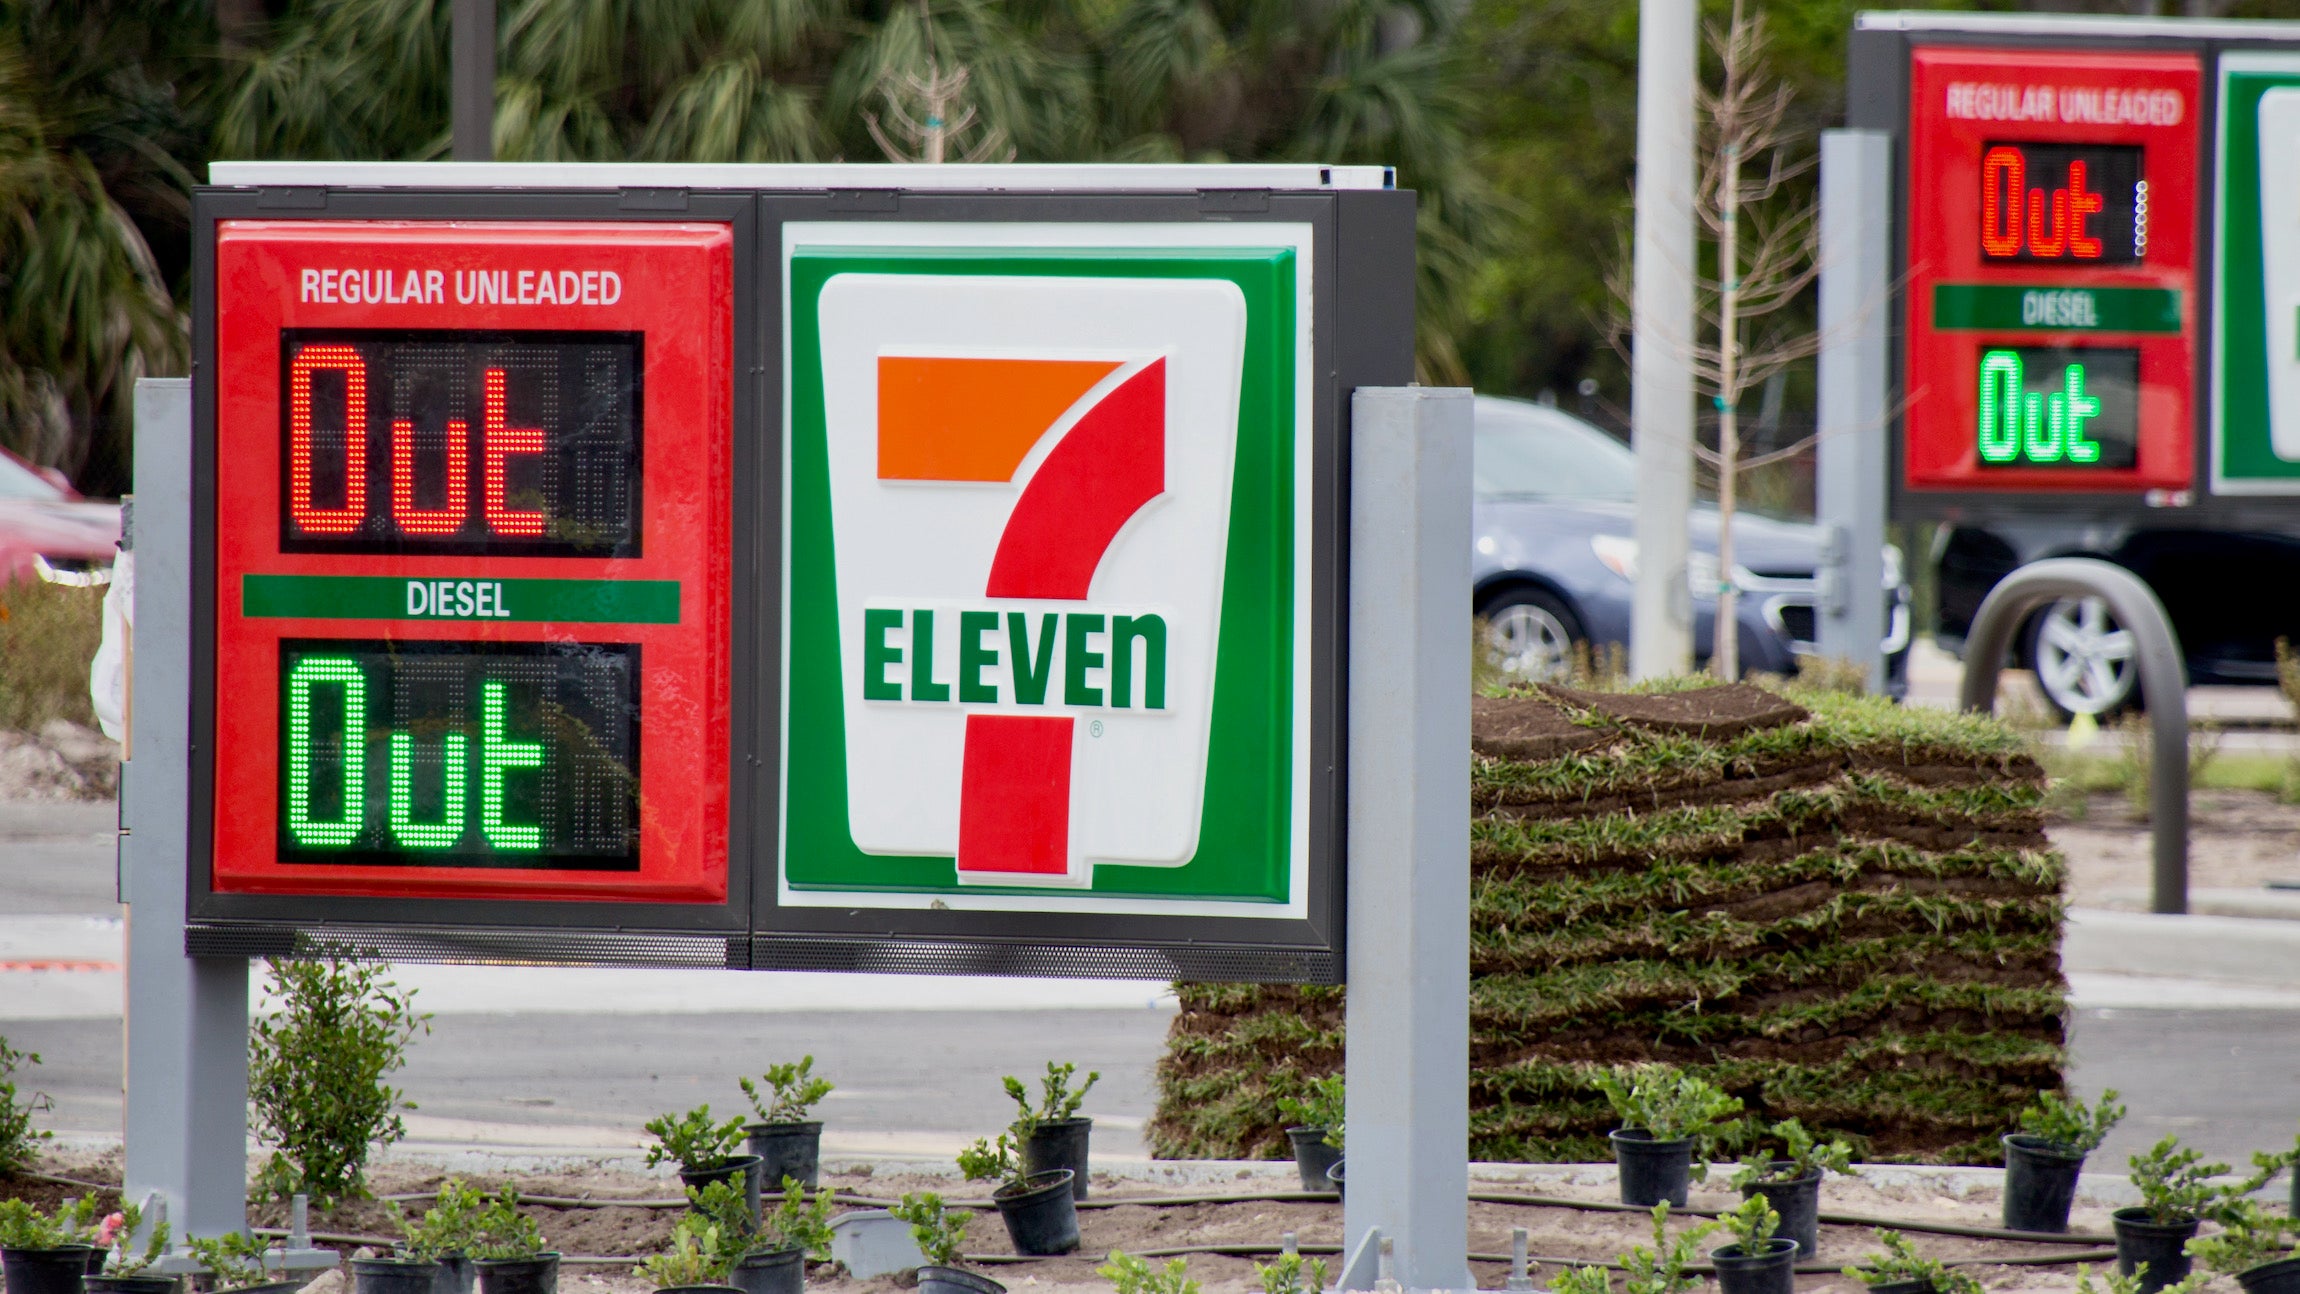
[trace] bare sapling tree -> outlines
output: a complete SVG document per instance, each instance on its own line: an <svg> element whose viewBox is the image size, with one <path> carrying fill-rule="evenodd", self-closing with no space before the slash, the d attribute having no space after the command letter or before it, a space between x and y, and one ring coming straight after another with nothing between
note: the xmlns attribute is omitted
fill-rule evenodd
<svg viewBox="0 0 2300 1294"><path fill-rule="evenodd" d="M1719 520L1715 620L1711 670L1728 681L1740 676L1734 524L1739 473L1796 457L1812 447L1814 436L1759 453L1749 453L1741 438L1740 409L1744 396L1817 354L1823 341L1795 308L1818 278L1818 199L1797 182L1817 161L1788 120L1794 92L1764 71L1767 38L1763 16L1747 12L1744 0L1736 0L1728 25L1706 24L1705 37L1720 66L1720 85L1699 90L1700 139L1694 209L1714 251L1712 274L1695 270L1696 337L1683 359L1717 412L1715 445L1695 437L1694 457L1715 474ZM1626 348L1631 297L1626 248L1611 277L1616 348Z"/></svg>
<svg viewBox="0 0 2300 1294"><path fill-rule="evenodd" d="M934 25L924 0L918 5L925 46L925 73L889 70L881 77L878 89L885 106L885 120L877 113L864 111L865 124L872 138L889 161L940 164L951 161L973 163L1012 161L1016 154L1004 131L981 122L966 93L972 73L962 63L945 69L934 51ZM960 143L971 131L975 136L970 142Z"/></svg>

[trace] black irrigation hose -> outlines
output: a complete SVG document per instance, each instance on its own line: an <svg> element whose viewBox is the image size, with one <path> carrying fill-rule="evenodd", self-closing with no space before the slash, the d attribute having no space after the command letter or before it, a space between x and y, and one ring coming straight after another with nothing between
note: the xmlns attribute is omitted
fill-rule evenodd
<svg viewBox="0 0 2300 1294"><path fill-rule="evenodd" d="M1150 1259L1199 1255L1254 1257L1285 1253L1282 1245L1259 1243L1230 1243L1168 1246L1127 1251L1137 1258ZM2114 1249L2092 1249L2054 1254L2001 1257L1977 1257L1945 1261L1946 1266L2034 1265L2043 1266L2114 1261L2117 1256ZM1626 1270L1620 1262L1529 1254L1527 1266L1596 1267L1611 1270ZM1004 1254L963 1254L963 1262L978 1265L1017 1265L1050 1260L1044 1257ZM1794 1265L1799 1274L1844 1274L1860 1269L1864 1264L1858 1261L1841 1263L1809 1262ZM1330 1244L1297 1244L1294 1251L1306 1255L1340 1255L1342 1246ZM1506 1254L1473 1252L1466 1255L1468 1262L1509 1265L1514 1259ZM1713 1275L1716 1269L1710 1264L1691 1264L1684 1270L1695 1275Z"/></svg>
<svg viewBox="0 0 2300 1294"><path fill-rule="evenodd" d="M1860 1214L1821 1212L1817 1220L1826 1224L1892 1229L1911 1232L2034 1243L2073 1243L2114 1244L2114 1236L2079 1232L2041 1233L1952 1223L1896 1219ZM1472 1191L1467 1198L1474 1202L1565 1208L1587 1211L1651 1213L1650 1207L1607 1201L1595 1201L1540 1195ZM1709 1217L1719 1217L1730 1210L1693 1207L1671 1207L1674 1215Z"/></svg>

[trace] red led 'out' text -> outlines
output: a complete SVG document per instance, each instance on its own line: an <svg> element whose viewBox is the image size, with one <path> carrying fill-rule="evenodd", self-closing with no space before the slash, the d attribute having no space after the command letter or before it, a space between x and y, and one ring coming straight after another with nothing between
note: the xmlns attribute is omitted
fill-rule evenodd
<svg viewBox="0 0 2300 1294"><path fill-rule="evenodd" d="M2087 163L2079 159L2068 162L2066 185L2049 190L2027 188L2028 162L2021 148L2001 144L1987 150L1982 163L1982 246L1988 257L2007 258L2023 254L2040 259L2101 259L2103 241L2087 232L2087 220L2104 209L2101 194L2087 190Z"/></svg>

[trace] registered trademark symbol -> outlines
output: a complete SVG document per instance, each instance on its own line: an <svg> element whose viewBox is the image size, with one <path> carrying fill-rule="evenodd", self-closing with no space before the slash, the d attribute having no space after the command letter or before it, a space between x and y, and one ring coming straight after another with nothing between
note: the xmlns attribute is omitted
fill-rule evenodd
<svg viewBox="0 0 2300 1294"><path fill-rule="evenodd" d="M1094 720L1090 722L1089 730L1092 737L1098 738L1103 736L1104 726L1101 720Z"/></svg>

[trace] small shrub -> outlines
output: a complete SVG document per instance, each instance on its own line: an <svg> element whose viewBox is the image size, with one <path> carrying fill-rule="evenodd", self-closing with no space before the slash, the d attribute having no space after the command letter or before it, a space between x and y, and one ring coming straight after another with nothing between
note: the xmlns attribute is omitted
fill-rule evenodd
<svg viewBox="0 0 2300 1294"><path fill-rule="evenodd" d="M889 1211L893 1216L910 1224L914 1240L930 1265L948 1267L956 1263L960 1256L964 1233L971 1216L967 1211L949 1211L938 1194L930 1192L905 1194Z"/></svg>
<svg viewBox="0 0 2300 1294"><path fill-rule="evenodd" d="M966 1181L996 1181L1001 1186L1021 1184L1023 1177L1021 1162L1013 1138L1004 1132L994 1138L981 1138L957 1155L957 1164Z"/></svg>
<svg viewBox="0 0 2300 1294"><path fill-rule="evenodd" d="M147 1228L140 1207L129 1202L102 1220L96 1239L97 1247L106 1252L102 1275L109 1277L130 1277L142 1274L168 1252L171 1238L171 1227L164 1219ZM134 1247L140 1233L145 1242L140 1250Z"/></svg>
<svg viewBox="0 0 2300 1294"><path fill-rule="evenodd" d="M701 1172L716 1168L735 1155L744 1142L743 1122L739 1117L720 1122L714 1121L707 1102L682 1116L666 1113L645 1123L642 1129L658 1139L658 1145L649 1148L646 1163L650 1168L669 1160L677 1162L684 1172Z"/></svg>
<svg viewBox="0 0 2300 1294"><path fill-rule="evenodd" d="M2100 1145L2125 1114L2125 1107L2116 1103L2117 1090L2105 1090L2098 1102L2090 1108L2052 1092L2044 1093L2018 1116L2020 1130L2076 1153L2088 1154Z"/></svg>
<svg viewBox="0 0 2300 1294"><path fill-rule="evenodd" d="M1874 1233L1885 1250L1865 1255L1863 1266L1853 1273L1869 1286L1916 1280L1928 1282L1935 1294L1985 1294L1984 1287L1974 1278L1948 1267L1939 1260L1923 1256L1897 1231L1879 1229Z"/></svg>
<svg viewBox="0 0 2300 1294"><path fill-rule="evenodd" d="M667 1249L648 1258L634 1270L634 1274L650 1281L658 1288L723 1283L731 1269L721 1254L724 1248L721 1227L697 1215L690 1214L677 1221Z"/></svg>
<svg viewBox="0 0 2300 1294"><path fill-rule="evenodd" d="M1846 1175L1853 1175L1851 1146L1839 1137L1822 1144L1795 1118L1772 1124L1768 1132L1782 1144L1778 1154L1762 1143L1743 1158L1730 1183L1734 1188L1746 1192L1761 1183L1794 1181L1816 1171Z"/></svg>
<svg viewBox="0 0 2300 1294"><path fill-rule="evenodd" d="M4 1037L0 1039L0 1177L11 1176L30 1168L38 1161L38 1143L51 1137L50 1132L33 1129L32 1115L48 1108L47 1096L36 1092L20 1097L14 1076L19 1067L41 1063L39 1055L10 1048Z"/></svg>
<svg viewBox="0 0 2300 1294"><path fill-rule="evenodd" d="M1268 1264L1255 1264L1255 1271L1262 1294L1322 1294L1327 1278L1327 1267L1322 1260L1306 1257L1290 1251Z"/></svg>
<svg viewBox="0 0 2300 1294"><path fill-rule="evenodd" d="M233 1289L265 1283L267 1269L266 1244L245 1232L234 1232L211 1239L187 1239L186 1248L210 1272L210 1290Z"/></svg>
<svg viewBox="0 0 2300 1294"><path fill-rule="evenodd" d="M250 1102L259 1139L274 1150L256 1180L260 1190L280 1200L302 1192L323 1203L366 1196L365 1168L374 1151L400 1140L406 1132L399 1111L415 1108L384 1080L404 1065L408 1045L418 1033L428 1033L430 1016L413 1009L413 995L388 980L388 965L352 960L282 959L268 962L267 993L281 1009L252 1021L249 1037Z"/></svg>
<svg viewBox="0 0 2300 1294"><path fill-rule="evenodd" d="M814 1261L830 1261L833 1235L831 1223L835 1192L827 1188L810 1195L795 1178L786 1177L783 1182L784 1192L780 1203L765 1220L763 1229L783 1245L803 1248Z"/></svg>
<svg viewBox="0 0 2300 1294"><path fill-rule="evenodd" d="M38 580L0 581L0 730L36 731L59 718L89 729L97 726L89 692L90 666L100 642L104 589L52 585Z"/></svg>
<svg viewBox="0 0 2300 1294"><path fill-rule="evenodd" d="M52 1212L43 1212L24 1199L0 1200L0 1249L51 1249L81 1242L98 1219L97 1204L93 1198L82 1198L69 1207L60 1207Z"/></svg>
<svg viewBox="0 0 2300 1294"><path fill-rule="evenodd" d="M1076 1064L1069 1062L1058 1063L1049 1061L1041 1082L1042 1094L1038 1104L1034 1109L1024 1082L1012 1076L1006 1076L1001 1080L1007 1095L1017 1103L1019 1114L1011 1130L1018 1140L1027 1137L1039 1123L1063 1121L1076 1117L1086 1095L1099 1079L1098 1071L1089 1071L1084 1082L1073 1091L1069 1085L1076 1072Z"/></svg>
<svg viewBox="0 0 2300 1294"><path fill-rule="evenodd" d="M410 1221L396 1200L388 1206L402 1234L401 1251L414 1261L432 1261L451 1256L469 1254L475 1246L488 1197L476 1188L451 1176L443 1181L430 1207L419 1218Z"/></svg>
<svg viewBox="0 0 2300 1294"><path fill-rule="evenodd" d="M2223 1230L2215 1234L2191 1239L2186 1243L2185 1252L2210 1271L2232 1276L2262 1264L2300 1255L2300 1248L2293 1243L2295 1220L2274 1214L2252 1199L2235 1200L2219 1217Z"/></svg>
<svg viewBox="0 0 2300 1294"><path fill-rule="evenodd" d="M1346 1109L1345 1077L1337 1074L1308 1079L1300 1096L1280 1096L1275 1102L1282 1118L1293 1126L1325 1129L1325 1142L1337 1148L1343 1147Z"/></svg>
<svg viewBox="0 0 2300 1294"><path fill-rule="evenodd" d="M1642 1130L1658 1141L1673 1141L1710 1133L1742 1111L1742 1101L1696 1075L1663 1064L1650 1063L1599 1071L1595 1080L1626 1130Z"/></svg>
<svg viewBox="0 0 2300 1294"><path fill-rule="evenodd" d="M724 1180L707 1183L701 1187L688 1187L685 1192L692 1214L717 1227L715 1240L730 1270L733 1262L754 1249L771 1246L759 1244L756 1233L759 1229L751 1214L744 1184L738 1181Z"/></svg>
<svg viewBox="0 0 2300 1294"><path fill-rule="evenodd" d="M468 1255L475 1260L508 1261L536 1258L545 1251L546 1242L536 1221L520 1211L518 1194L513 1186L506 1184L498 1194L489 1198L477 1218Z"/></svg>
<svg viewBox="0 0 2300 1294"><path fill-rule="evenodd" d="M2209 1179L2231 1172L2227 1164L2202 1162L2200 1151L2179 1148L2177 1136L2166 1136L2144 1154L2129 1158L2131 1179L2154 1223L2168 1225L2216 1216L2233 1196L2248 1193L2238 1188L2215 1184Z"/></svg>
<svg viewBox="0 0 2300 1294"><path fill-rule="evenodd" d="M1608 1269L1598 1266L1574 1266L1562 1270L1551 1280L1552 1294L1612 1294L1612 1275Z"/></svg>
<svg viewBox="0 0 2300 1294"><path fill-rule="evenodd" d="M811 1076L812 1056L808 1053L797 1062L769 1065L762 1077L769 1091L765 1100L750 1078L741 1078L738 1083L751 1104L759 1122L766 1124L796 1123L805 1121L811 1108L829 1095L835 1088L828 1080Z"/></svg>
<svg viewBox="0 0 2300 1294"><path fill-rule="evenodd" d="M1719 1216L1721 1221L1745 1255L1756 1257L1764 1245L1776 1235L1780 1221L1779 1214L1762 1195L1751 1194L1738 1207Z"/></svg>
<svg viewBox="0 0 2300 1294"><path fill-rule="evenodd" d="M1684 1294L1702 1283L1702 1279L1690 1270L1701 1258L1701 1243L1719 1229L1716 1222L1704 1222L1677 1236L1671 1238L1666 1226L1670 1206L1665 1201L1652 1209L1653 1241L1652 1246L1638 1246L1621 1255L1620 1260L1627 1273L1624 1285L1625 1294Z"/></svg>
<svg viewBox="0 0 2300 1294"><path fill-rule="evenodd" d="M2142 1286L2141 1282L2148 1268L2148 1263L2137 1263L2134 1273L2128 1276L2114 1269L2105 1271L2106 1294L2141 1294ZM2209 1280L2209 1272L2192 1272L2189 1276L2176 1283L2162 1287L2160 1294L2191 1294ZM2091 1282L2092 1269L2089 1264L2078 1264L2076 1294L2101 1294L2101 1290Z"/></svg>
<svg viewBox="0 0 2300 1294"><path fill-rule="evenodd" d="M1187 1258L1175 1257L1162 1268L1156 1268L1142 1258L1119 1251L1111 1251L1106 1262L1096 1272L1112 1283L1116 1294L1199 1294L1201 1283L1187 1276Z"/></svg>

